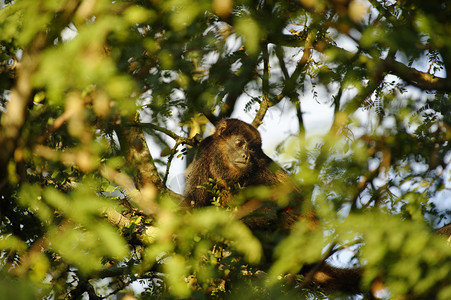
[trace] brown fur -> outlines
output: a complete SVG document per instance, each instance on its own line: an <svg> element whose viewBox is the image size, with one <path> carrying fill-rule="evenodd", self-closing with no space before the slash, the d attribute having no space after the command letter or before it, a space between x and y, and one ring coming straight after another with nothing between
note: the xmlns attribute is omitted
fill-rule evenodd
<svg viewBox="0 0 451 300"><path fill-rule="evenodd" d="M209 179L213 179L221 185L225 189L233 188L238 184L242 187L261 185L273 185L280 181L278 177L287 175L279 168L278 172L273 171L275 164L269 157L264 154L261 148L261 137L257 129L251 125L236 119L226 119L219 123L214 134L204 139L199 146L198 151L194 160L188 168L186 174L186 182L185 195L186 201L190 206L195 207L205 206L211 204L212 196L202 185L206 183ZM246 150L249 157L247 165L241 169L234 167L228 158L226 144L234 137L241 137L246 141L248 150Z"/></svg>

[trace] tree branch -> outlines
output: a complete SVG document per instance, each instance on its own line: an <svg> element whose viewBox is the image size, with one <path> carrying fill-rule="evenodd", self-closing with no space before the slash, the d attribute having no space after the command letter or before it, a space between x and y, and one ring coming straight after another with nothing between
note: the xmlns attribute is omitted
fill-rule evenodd
<svg viewBox="0 0 451 300"><path fill-rule="evenodd" d="M108 222L117 227L129 227L131 224L131 220L113 209L107 209L104 213L106 218ZM137 237L142 243L149 244L154 242L157 235L159 231L158 227L153 226L145 226L145 230L143 232L137 233Z"/></svg>
<svg viewBox="0 0 451 300"><path fill-rule="evenodd" d="M387 71L392 73L408 83L419 88L423 90L434 90L442 92L451 92L451 79L438 77L428 73L419 71L414 68L409 67L395 60L391 57L388 57L384 60L378 60L384 66Z"/></svg>
<svg viewBox="0 0 451 300"><path fill-rule="evenodd" d="M40 52L46 44L47 40L46 34L42 32L37 34L29 48L24 51L22 60L17 67L17 81L15 86L11 91L11 95L4 114L1 119L0 130L0 145L2 145L2 151L0 151L0 173L2 177L7 174L6 167L16 147L17 142L20 136L26 117L27 111L27 107L32 100L32 87L31 78L38 65Z"/></svg>
<svg viewBox="0 0 451 300"><path fill-rule="evenodd" d="M253 126L257 127L261 124L264 117L268 109L272 104L269 99L269 61L268 44L264 43L262 47L263 65L262 91L262 100L258 111L252 122Z"/></svg>
<svg viewBox="0 0 451 300"><path fill-rule="evenodd" d="M194 137L190 138L180 136L173 132L163 127L161 127L157 125L149 123L142 123L136 124L138 123L133 123L133 126L141 127L146 129L147 128L158 131L164 133L173 139L180 144L184 144L192 146L197 146L200 141L200 136L196 135Z"/></svg>
<svg viewBox="0 0 451 300"><path fill-rule="evenodd" d="M445 92L451 92L451 79L449 78L437 77L429 73L420 71L414 68L409 67L389 56L385 59L377 58L370 58L376 63L382 67L385 71L397 76L408 83L423 90L427 90ZM282 45L290 47L299 47L304 46L304 42L297 39L290 35L281 35L280 40L282 41ZM329 44L325 45L322 43L314 45L314 49L322 54L327 49L335 50L346 53L350 56L354 54L342 48Z"/></svg>
<svg viewBox="0 0 451 300"><path fill-rule="evenodd" d="M161 190L163 187L162 179L160 178L152 156L146 142L142 129L135 126L125 127L116 126L115 130L119 140L121 148L128 162L132 168L136 169L137 172L135 177L138 190L148 186L154 186L157 190Z"/></svg>

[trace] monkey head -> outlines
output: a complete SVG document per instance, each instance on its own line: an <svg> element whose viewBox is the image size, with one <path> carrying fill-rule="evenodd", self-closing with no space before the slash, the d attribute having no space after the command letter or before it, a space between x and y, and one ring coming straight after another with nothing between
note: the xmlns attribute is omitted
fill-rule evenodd
<svg viewBox="0 0 451 300"><path fill-rule="evenodd" d="M217 144L218 149L223 150L218 152L219 157L216 157L215 166L222 165L229 171L228 176L234 181L244 177L253 171L253 169L256 165L253 159L256 151L261 148L261 137L257 129L251 125L236 119L226 119L219 123L213 137ZM224 172L221 176L224 177Z"/></svg>

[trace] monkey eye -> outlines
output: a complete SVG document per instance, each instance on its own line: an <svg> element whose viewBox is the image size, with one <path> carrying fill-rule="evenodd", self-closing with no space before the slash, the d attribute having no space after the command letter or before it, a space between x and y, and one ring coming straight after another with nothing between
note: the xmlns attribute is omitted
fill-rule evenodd
<svg viewBox="0 0 451 300"><path fill-rule="evenodd" d="M235 145L238 147L242 147L244 145L244 141L243 141L239 139L235 141Z"/></svg>

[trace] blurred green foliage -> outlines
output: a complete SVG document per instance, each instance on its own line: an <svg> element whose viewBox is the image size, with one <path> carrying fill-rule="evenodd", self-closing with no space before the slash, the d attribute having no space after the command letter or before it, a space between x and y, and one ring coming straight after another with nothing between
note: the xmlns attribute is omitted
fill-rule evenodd
<svg viewBox="0 0 451 300"><path fill-rule="evenodd" d="M451 79L451 5L444 1L348 1L202 0L140 1L82 0L20 0L0 2L0 223L0 299L112 297L124 290L139 298L319 298L327 297L320 289L302 284L304 278L297 273L306 265L324 260L340 249L353 257L341 264L366 266L362 286L367 291L375 279L381 278L388 289L387 298L424 299L451 299L451 249L445 238L434 233L436 227L450 222L449 175L451 128ZM236 101L248 101L245 112L252 115L261 108L297 111L299 131L277 149L298 190L261 187L241 191L237 203L257 198L284 209L300 198L302 203L294 208L302 215L314 209L318 222L313 226L300 217L289 232L275 226L268 231L252 231L235 217L240 208L214 206L185 212L178 204L181 200L167 189L165 178L178 146L197 133L205 133L205 123L238 114ZM304 106L310 94L334 115L330 130L323 135L305 134ZM144 128L150 149L139 141ZM163 148L161 157L150 156Z"/></svg>

